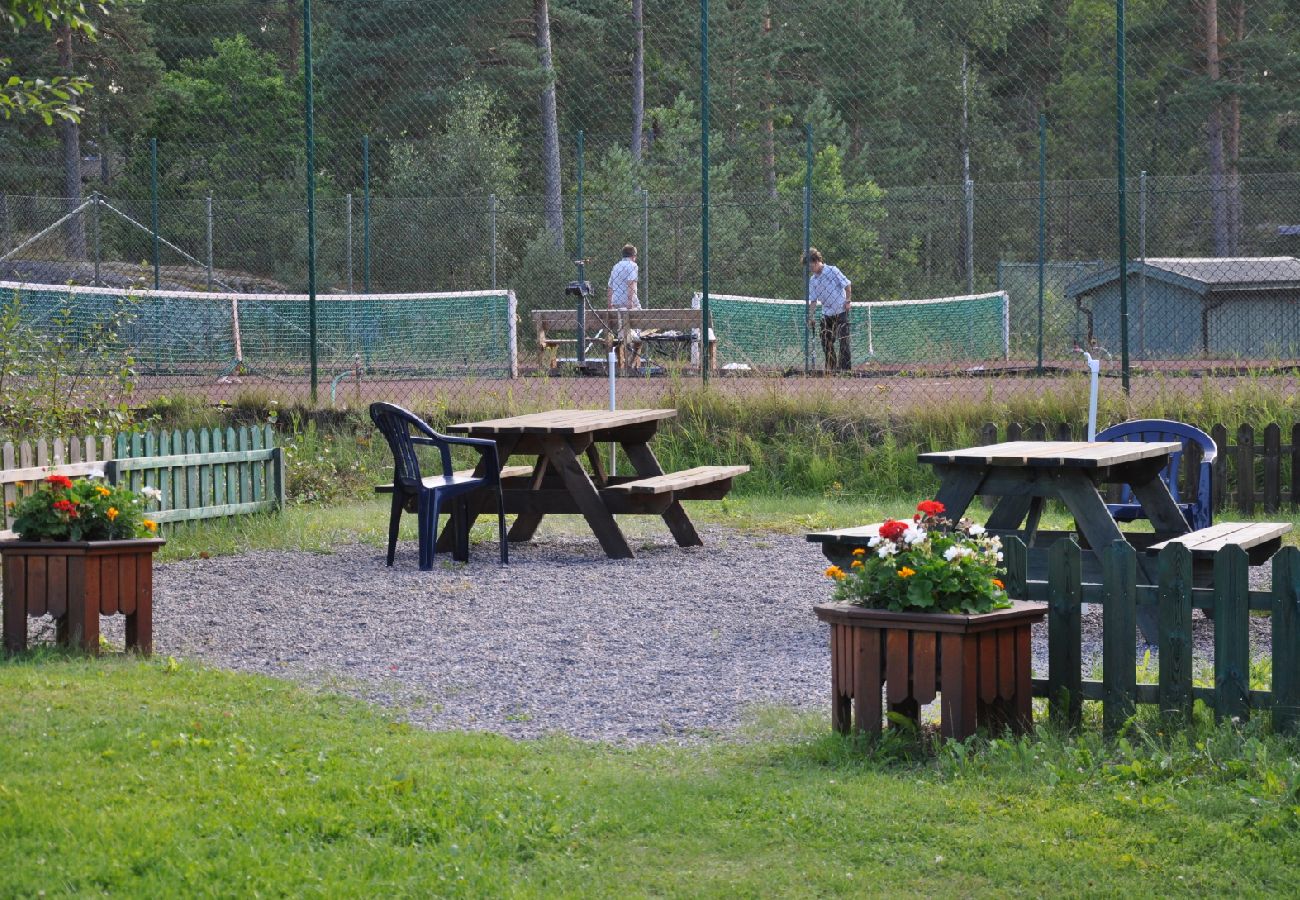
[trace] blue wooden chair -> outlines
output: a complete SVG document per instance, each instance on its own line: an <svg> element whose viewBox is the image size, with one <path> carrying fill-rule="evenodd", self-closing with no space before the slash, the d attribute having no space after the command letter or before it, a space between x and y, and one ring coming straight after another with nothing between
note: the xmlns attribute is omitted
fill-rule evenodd
<svg viewBox="0 0 1300 900"><path fill-rule="evenodd" d="M469 553L468 496L479 490L495 488L497 498L501 564L508 564L508 550L497 448L494 441L441 435L412 413L394 404L379 402L370 405L370 416L387 441L394 455L394 472L387 559L387 565L393 566L400 519L404 510L418 514L419 568L428 571L433 567L439 513L444 503L452 503L448 509L453 536L453 559L467 562ZM482 456L484 475L459 475L453 472L450 449L453 444L474 447ZM441 457L442 474L422 477L416 446L437 446ZM390 485L378 489L386 492Z"/></svg>
<svg viewBox="0 0 1300 900"><path fill-rule="evenodd" d="M1161 476L1193 531L1212 525L1212 464L1217 455L1217 447L1209 435L1194 426L1168 420L1150 419L1124 422L1106 429L1096 435L1097 441L1181 441L1184 448L1172 454ZM1185 500L1179 489L1179 473L1182 467L1184 453L1193 445L1199 446L1201 453L1198 477L1196 481L1196 497L1192 500ZM1109 510L1116 521L1132 521L1146 517L1129 487L1124 486L1119 504L1108 504Z"/></svg>

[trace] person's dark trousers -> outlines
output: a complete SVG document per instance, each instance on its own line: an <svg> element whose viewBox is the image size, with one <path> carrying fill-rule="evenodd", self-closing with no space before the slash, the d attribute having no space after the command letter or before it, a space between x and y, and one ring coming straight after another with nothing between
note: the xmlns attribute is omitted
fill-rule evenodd
<svg viewBox="0 0 1300 900"><path fill-rule="evenodd" d="M821 320L821 339L826 361L826 369L830 371L839 370L848 371L852 369L849 314L847 310L837 315L823 316Z"/></svg>

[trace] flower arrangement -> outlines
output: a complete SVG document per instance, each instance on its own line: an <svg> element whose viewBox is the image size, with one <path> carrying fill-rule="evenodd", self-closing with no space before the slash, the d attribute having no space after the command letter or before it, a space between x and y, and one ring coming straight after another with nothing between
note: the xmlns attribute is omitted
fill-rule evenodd
<svg viewBox="0 0 1300 900"><path fill-rule="evenodd" d="M124 539L154 536L157 531L157 523L146 518L142 499L159 500L162 493L155 488L144 487L139 495L125 488L112 486L86 477L74 480L62 475L49 475L36 491L16 502L13 507L13 530L23 540L86 541Z"/></svg>
<svg viewBox="0 0 1300 900"><path fill-rule="evenodd" d="M943 517L944 505L929 499L920 503L911 521L891 520L880 525L879 536L871 539L867 549L856 549L848 571L832 564L824 574L835 582L834 599L866 607L887 610L977 614L1012 606L998 574L1002 555L999 538L987 534L982 526L964 519L956 523Z"/></svg>

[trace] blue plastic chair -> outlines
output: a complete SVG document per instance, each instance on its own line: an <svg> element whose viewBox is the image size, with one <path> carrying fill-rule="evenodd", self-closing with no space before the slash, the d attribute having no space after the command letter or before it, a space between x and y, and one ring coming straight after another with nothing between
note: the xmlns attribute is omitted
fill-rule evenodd
<svg viewBox="0 0 1300 900"><path fill-rule="evenodd" d="M419 569L428 571L433 567L439 513L443 504L450 501L450 525L453 535L453 559L467 562L469 553L468 496L474 492L495 487L497 498L501 564L508 564L508 550L497 447L495 441L442 435L405 408L377 401L370 406L370 417L389 443L395 461L387 559L387 566L393 566L400 519L403 511L414 512L418 518ZM483 476L458 475L453 472L450 449L453 444L474 447L483 457ZM438 447L443 470L441 475L422 477L416 450L417 445Z"/></svg>
<svg viewBox="0 0 1300 900"><path fill-rule="evenodd" d="M1217 447L1209 435L1193 426L1169 420L1149 419L1124 422L1106 429L1096 435L1097 441L1181 441L1184 449L1173 453L1161 476L1192 530L1210 527L1212 523L1212 464L1217 455ZM1201 457L1194 501L1185 501L1180 493L1178 482L1184 454L1193 443L1201 448ZM1129 488L1124 486L1119 504L1108 504L1108 509L1116 520L1125 522L1145 518L1145 514Z"/></svg>

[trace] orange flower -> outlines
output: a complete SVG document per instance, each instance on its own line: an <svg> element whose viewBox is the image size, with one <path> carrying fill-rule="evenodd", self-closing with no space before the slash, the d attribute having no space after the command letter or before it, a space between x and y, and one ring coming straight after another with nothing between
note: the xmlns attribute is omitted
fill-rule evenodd
<svg viewBox="0 0 1300 900"><path fill-rule="evenodd" d="M845 573L838 565L831 565L826 569L824 573L826 577L838 580L841 580L845 578Z"/></svg>
<svg viewBox="0 0 1300 900"><path fill-rule="evenodd" d="M897 573L900 578L907 578L916 574L915 570L907 566L904 566L897 571Z"/></svg>
<svg viewBox="0 0 1300 900"><path fill-rule="evenodd" d="M119 511L114 507L109 507L106 512L107 517L111 523L113 521L119 516Z"/></svg>
<svg viewBox="0 0 1300 900"><path fill-rule="evenodd" d="M997 589L1001 590L1005 588L1004 583L999 579L993 577L992 583Z"/></svg>
<svg viewBox="0 0 1300 900"><path fill-rule="evenodd" d="M111 494L111 490L105 486L99 485L96 489L100 496L105 497L109 496Z"/></svg>
<svg viewBox="0 0 1300 900"><path fill-rule="evenodd" d="M860 557L865 555L865 548L856 548L852 551L852 555L856 557Z"/></svg>
<svg viewBox="0 0 1300 900"><path fill-rule="evenodd" d="M860 560L856 559L851 563L851 568L855 569L864 567L864 563Z"/></svg>
<svg viewBox="0 0 1300 900"><path fill-rule="evenodd" d="M145 528L152 533L157 531L158 525L155 521L150 520L146 519L142 523Z"/></svg>

